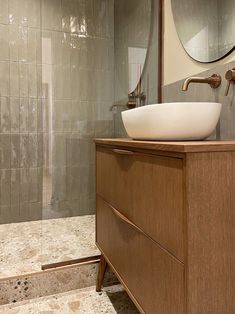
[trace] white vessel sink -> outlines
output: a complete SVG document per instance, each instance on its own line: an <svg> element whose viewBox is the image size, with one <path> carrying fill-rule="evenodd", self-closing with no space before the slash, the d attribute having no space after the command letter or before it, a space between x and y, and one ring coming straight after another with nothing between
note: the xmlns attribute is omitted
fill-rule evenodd
<svg viewBox="0 0 235 314"><path fill-rule="evenodd" d="M207 138L214 131L219 119L222 105L220 103L204 102L176 102L174 103L168 103L156 104L140 107L122 112L122 117L124 125L129 137L134 139L149 140L201 140Z"/></svg>

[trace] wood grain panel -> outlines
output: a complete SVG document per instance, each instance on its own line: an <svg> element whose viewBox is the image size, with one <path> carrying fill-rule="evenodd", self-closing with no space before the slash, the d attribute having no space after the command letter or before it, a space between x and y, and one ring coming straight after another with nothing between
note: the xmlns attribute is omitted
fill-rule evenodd
<svg viewBox="0 0 235 314"><path fill-rule="evenodd" d="M97 199L97 244L108 258L113 267L126 285L129 291L141 307L146 314L184 314L184 267L181 263L170 257L157 245L151 240L147 238L130 225L123 221L112 211L111 207L98 196Z"/></svg>
<svg viewBox="0 0 235 314"><path fill-rule="evenodd" d="M188 310L189 314L235 314L235 207L235 153L225 153L212 153L188 154L186 164L187 166L186 175L188 223L188 254L187 262Z"/></svg>
<svg viewBox="0 0 235 314"><path fill-rule="evenodd" d="M116 138L114 139L96 139L95 142L100 145L109 145L107 146L113 145L117 147L125 147L126 149L131 148L137 148L158 151L162 151L174 153L175 152L181 153L192 152L210 152L235 151L235 141L229 140L231 141L181 141L183 142L176 141L172 142L168 141L167 142L159 141L147 141L133 140L129 138L125 139L121 138Z"/></svg>
<svg viewBox="0 0 235 314"><path fill-rule="evenodd" d="M183 226L184 222L183 199L183 175L182 171L183 163L182 159L153 156L144 154L134 153L124 154L114 153L109 149L98 148L97 153L97 193L139 227L146 233L180 260L184 262L184 230Z"/></svg>

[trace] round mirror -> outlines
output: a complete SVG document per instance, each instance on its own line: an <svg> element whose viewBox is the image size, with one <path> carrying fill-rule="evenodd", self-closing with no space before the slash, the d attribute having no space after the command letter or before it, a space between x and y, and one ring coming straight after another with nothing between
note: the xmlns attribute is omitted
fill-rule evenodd
<svg viewBox="0 0 235 314"><path fill-rule="evenodd" d="M115 74L116 76L115 81L116 87L115 85L116 92L120 99L126 98L128 94L134 91L137 86L143 71L146 59L150 34L151 12L151 4L152 0L114 0L114 23L115 67Z"/></svg>
<svg viewBox="0 0 235 314"><path fill-rule="evenodd" d="M216 61L226 56L234 49L235 43L235 0L173 0L171 2L176 29L181 42L188 55L197 61L207 63Z"/></svg>

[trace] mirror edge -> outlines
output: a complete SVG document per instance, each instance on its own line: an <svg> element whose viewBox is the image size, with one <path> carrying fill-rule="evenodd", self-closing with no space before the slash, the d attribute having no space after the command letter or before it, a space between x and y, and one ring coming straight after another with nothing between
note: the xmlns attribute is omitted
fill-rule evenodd
<svg viewBox="0 0 235 314"><path fill-rule="evenodd" d="M159 0L158 11L158 84L157 88L158 92L158 103L161 103L163 98L164 77L164 1L166 0Z"/></svg>

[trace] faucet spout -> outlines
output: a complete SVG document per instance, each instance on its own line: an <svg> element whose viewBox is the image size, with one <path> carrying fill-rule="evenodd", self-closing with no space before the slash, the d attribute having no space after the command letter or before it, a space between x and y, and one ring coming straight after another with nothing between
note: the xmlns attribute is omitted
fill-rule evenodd
<svg viewBox="0 0 235 314"><path fill-rule="evenodd" d="M206 78L204 77L190 77L185 80L182 87L182 91L187 91L190 83L206 83L210 85L212 89L213 88L218 88L221 84L221 76L217 74L213 74L212 76Z"/></svg>

